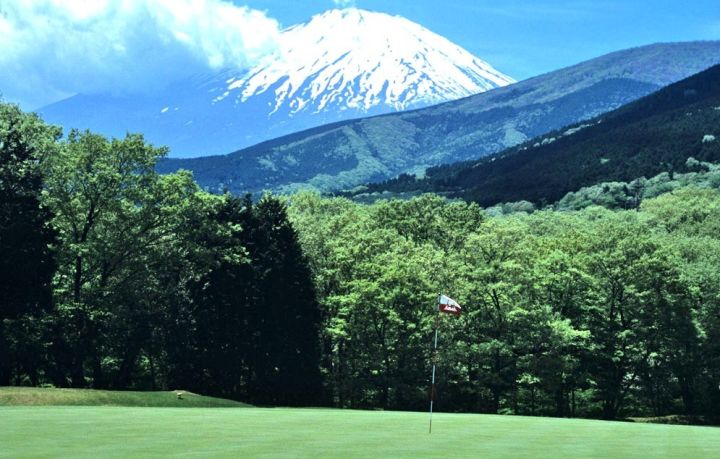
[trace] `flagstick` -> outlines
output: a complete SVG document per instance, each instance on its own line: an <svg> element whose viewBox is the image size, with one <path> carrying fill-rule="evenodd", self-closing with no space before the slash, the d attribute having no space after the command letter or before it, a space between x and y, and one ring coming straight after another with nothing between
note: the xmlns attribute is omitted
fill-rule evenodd
<svg viewBox="0 0 720 459"><path fill-rule="evenodd" d="M437 349L438 336L439 320L439 312L435 319L435 327L434 348L432 360L433 361L432 372L432 378L430 400L430 408L429 431L430 435L432 431L432 423L433 405L435 393L435 377L436 371Z"/></svg>

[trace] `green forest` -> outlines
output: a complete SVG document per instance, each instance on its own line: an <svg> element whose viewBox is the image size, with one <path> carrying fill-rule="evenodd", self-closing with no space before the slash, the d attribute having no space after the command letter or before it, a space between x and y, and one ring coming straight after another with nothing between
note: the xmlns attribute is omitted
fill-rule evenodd
<svg viewBox="0 0 720 459"><path fill-rule="evenodd" d="M562 198L565 194L603 182L629 182L642 176L651 177L665 172L670 175L692 171L685 162L690 157L707 162L720 162L720 141L716 141L717 128L720 123L720 66L714 66L696 75L663 88L645 97L604 114L531 139L519 145L483 158L431 167L419 176L405 173L393 179L344 192L347 196L361 196L366 199L395 193L414 194L421 192L432 192L476 202L483 206L491 206L499 202L525 200L544 207Z"/></svg>
<svg viewBox="0 0 720 459"><path fill-rule="evenodd" d="M70 132L63 138L59 130L9 104L1 104L0 119L0 384L134 390L181 389L268 406L308 405L421 411L428 406L435 298L441 291L464 305L461 317L443 316L440 325L437 407L441 411L612 418L677 414L711 418L720 412L720 191L714 181L715 165L690 161L704 180L654 179L664 191L645 195L646 181L630 189L631 205L617 205L608 183L566 196L564 205L540 210L521 205L484 209L477 204L425 194L409 200L382 200L370 205L310 192L256 199L206 193L187 172L159 175L154 167L167 151L149 146L139 134L111 140L89 132Z"/></svg>

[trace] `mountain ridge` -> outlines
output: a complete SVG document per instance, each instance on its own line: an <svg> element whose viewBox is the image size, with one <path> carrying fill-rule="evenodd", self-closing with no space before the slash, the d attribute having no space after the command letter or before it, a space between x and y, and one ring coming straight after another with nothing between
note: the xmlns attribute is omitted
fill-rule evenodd
<svg viewBox="0 0 720 459"><path fill-rule="evenodd" d="M380 184L370 185L366 191L373 193L392 192L436 192L477 202L485 207L503 202L526 201L542 205L557 201L565 194L604 182L627 182L641 176L649 177L664 173L671 179L674 172L688 172L687 158L713 163L720 159L720 66L716 65L688 78L672 84L650 95L583 123L564 127L515 147L484 158L436 167L427 171L427 176L419 180L408 175Z"/></svg>
<svg viewBox="0 0 720 459"><path fill-rule="evenodd" d="M417 110L340 122L285 136L226 155L184 160L167 160L158 169L167 172L181 168L192 170L200 184L213 191L256 192L264 189L287 192L310 186L325 191L349 189L367 182L381 181L403 173L422 173L428 167L487 155L521 143L528 139L612 110L655 91L668 82L679 80L720 62L720 41L656 44L619 51L485 93Z"/></svg>

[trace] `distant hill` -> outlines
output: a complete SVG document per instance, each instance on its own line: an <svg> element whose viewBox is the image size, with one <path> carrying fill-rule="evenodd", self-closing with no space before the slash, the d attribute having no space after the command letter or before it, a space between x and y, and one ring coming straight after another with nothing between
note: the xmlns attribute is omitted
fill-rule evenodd
<svg viewBox="0 0 720 459"><path fill-rule="evenodd" d="M479 157L497 152L566 125L595 117L653 92L661 87L689 76L720 62L720 42L695 42L691 43L659 44L617 52L541 76L460 100L413 111L337 123L286 136L226 155L182 160L167 160L158 167L162 173L184 168L192 170L201 185L212 191L230 190L237 193L263 190L292 191L308 185L324 191L350 189L363 183L383 181L402 173L422 173L427 167Z"/></svg>
<svg viewBox="0 0 720 459"><path fill-rule="evenodd" d="M601 182L629 181L640 176L650 177L664 172L673 173L687 170L687 158L692 157L699 161L716 162L720 159L720 65L662 89L655 93L602 116L555 131L489 157L429 169L423 179L407 175L382 183L368 186L365 193L436 192L475 201L484 206L524 200L543 205L557 201L569 192Z"/></svg>

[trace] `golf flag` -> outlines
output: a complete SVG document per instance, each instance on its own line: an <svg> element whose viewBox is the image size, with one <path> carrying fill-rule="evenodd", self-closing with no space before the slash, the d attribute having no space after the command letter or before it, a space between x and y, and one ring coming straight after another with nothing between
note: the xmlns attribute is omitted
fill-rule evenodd
<svg viewBox="0 0 720 459"><path fill-rule="evenodd" d="M461 306L454 300L444 295L440 294L438 297L438 304L437 311L447 313L459 316L461 312Z"/></svg>

